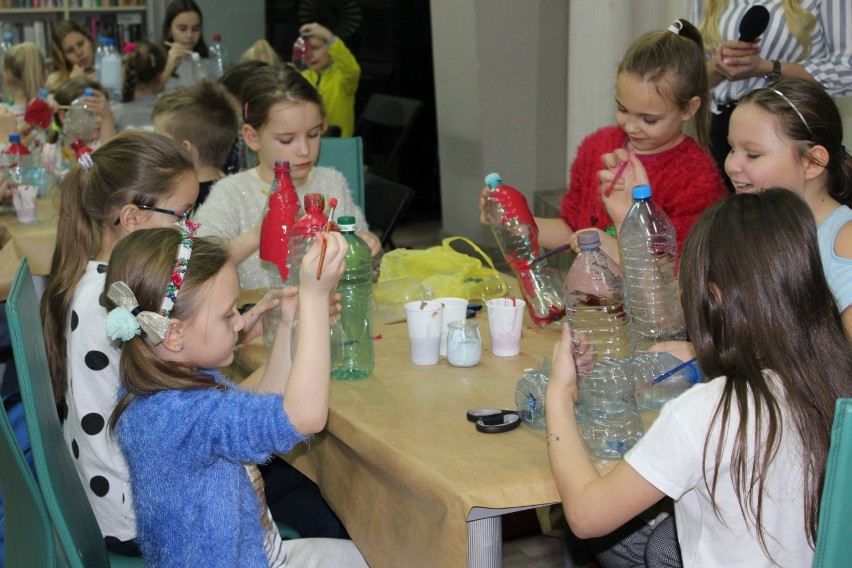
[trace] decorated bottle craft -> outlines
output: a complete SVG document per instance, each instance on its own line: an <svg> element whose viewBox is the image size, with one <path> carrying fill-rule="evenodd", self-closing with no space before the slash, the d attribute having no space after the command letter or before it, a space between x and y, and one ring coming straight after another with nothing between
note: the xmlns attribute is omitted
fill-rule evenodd
<svg viewBox="0 0 852 568"><path fill-rule="evenodd" d="M565 314L565 305L561 290L562 286L561 278L557 271L548 265L546 260L532 261L541 254L538 242L538 228L530 211L525 198L517 189L502 184L502 180L499 174L491 173L484 179L490 190L484 208L486 217L506 261L513 271L518 281L532 319L538 325L544 325L562 318Z"/></svg>
<svg viewBox="0 0 852 568"><path fill-rule="evenodd" d="M332 221L329 225L329 219L325 214L325 197L319 193L309 193L304 196L304 214L297 220L293 226L290 239L290 252L288 260L290 268L286 284L297 286L299 282L299 268L303 258L317 236L328 224L330 230L339 232L339 227ZM337 201L333 197L332 202Z"/></svg>
<svg viewBox="0 0 852 568"><path fill-rule="evenodd" d="M270 192L267 210L262 223L259 255L261 259L276 266L283 282L287 281L289 270L288 259L290 251L290 236L300 209L299 199L291 179L289 163L284 161L276 161L275 166L275 177Z"/></svg>
<svg viewBox="0 0 852 568"><path fill-rule="evenodd" d="M312 47L310 41L305 37L300 35L296 40L293 45L292 57L294 66L300 71L308 68L308 62L312 53Z"/></svg>

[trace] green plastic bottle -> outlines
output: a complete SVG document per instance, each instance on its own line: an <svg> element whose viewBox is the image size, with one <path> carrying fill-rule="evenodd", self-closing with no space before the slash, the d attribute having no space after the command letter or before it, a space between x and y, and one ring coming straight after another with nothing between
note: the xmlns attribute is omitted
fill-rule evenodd
<svg viewBox="0 0 852 568"><path fill-rule="evenodd" d="M340 327L342 331L343 353L331 373L332 377L339 380L356 380L368 377L374 368L374 351L371 315L372 271L372 258L369 246L355 234L355 217L345 216L336 219L341 231L349 246L345 261L346 267L338 285L337 291L341 297Z"/></svg>

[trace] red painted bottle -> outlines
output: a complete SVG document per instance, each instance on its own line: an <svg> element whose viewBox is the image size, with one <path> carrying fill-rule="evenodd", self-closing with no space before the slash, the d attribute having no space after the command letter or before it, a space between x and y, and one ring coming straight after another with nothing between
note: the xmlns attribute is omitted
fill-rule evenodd
<svg viewBox="0 0 852 568"><path fill-rule="evenodd" d="M259 255L261 260L269 262L276 267L281 280L271 284L281 286L288 278L289 266L288 259L290 252L290 236L300 210L299 199L291 179L289 163L284 161L275 161L275 177L271 186L267 210L262 223Z"/></svg>

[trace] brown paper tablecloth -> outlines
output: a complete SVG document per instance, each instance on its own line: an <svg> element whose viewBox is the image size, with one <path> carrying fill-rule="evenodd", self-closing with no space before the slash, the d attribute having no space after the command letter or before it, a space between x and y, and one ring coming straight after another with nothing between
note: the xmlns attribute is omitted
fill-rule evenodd
<svg viewBox="0 0 852 568"><path fill-rule="evenodd" d="M411 364L406 324L376 325L376 362L374 374L365 380L350 382L332 381L329 418L326 430L285 458L318 484L371 567L464 566L467 560L467 516L473 507L500 509L548 504L560 501L549 469L544 431L523 426L502 434L480 434L465 416L470 408L514 409L515 385L525 369L536 367L550 354L560 331L525 326L521 355L500 358L491 354L485 310L476 317L481 326L483 353L480 365L470 368L449 367L444 357L438 365L419 367ZM261 345L248 345L238 352L236 362L248 369L256 369L269 354Z"/></svg>
<svg viewBox="0 0 852 568"><path fill-rule="evenodd" d="M21 260L26 256L33 275L48 275L55 245L58 217L54 198L40 198L37 202L37 222L32 224L21 224L13 213L0 215L0 266L0 300L5 300Z"/></svg>

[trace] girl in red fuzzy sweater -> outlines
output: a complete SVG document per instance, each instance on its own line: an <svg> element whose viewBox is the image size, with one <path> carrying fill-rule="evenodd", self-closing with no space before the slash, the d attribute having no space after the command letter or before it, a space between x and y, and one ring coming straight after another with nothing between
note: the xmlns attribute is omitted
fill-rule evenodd
<svg viewBox="0 0 852 568"><path fill-rule="evenodd" d="M619 259L617 240L605 231L610 227L618 230L631 203L628 176L616 175L627 155L635 155L647 171L655 201L670 217L676 227L679 250L695 220L710 205L725 195L724 183L715 163L705 148L708 139L709 95L700 32L686 20L676 20L668 29L649 33L639 38L628 50L618 69L616 88L617 126L604 127L588 136L581 144L571 168L569 190L563 197L559 219L535 218L540 230L540 243L548 249L570 242L577 253L576 236L582 230L596 228L601 232L602 248L613 258ZM683 133L683 125L692 118L700 144ZM607 189L614 180L613 192L607 196ZM625 148L627 152L612 153Z"/></svg>

